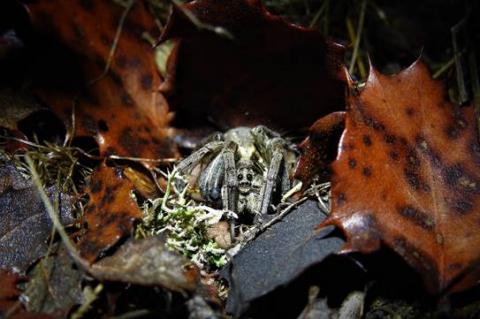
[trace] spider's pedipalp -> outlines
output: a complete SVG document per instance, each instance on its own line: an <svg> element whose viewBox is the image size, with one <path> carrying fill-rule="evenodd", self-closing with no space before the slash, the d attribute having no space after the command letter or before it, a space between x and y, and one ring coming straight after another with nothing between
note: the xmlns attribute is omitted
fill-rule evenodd
<svg viewBox="0 0 480 319"><path fill-rule="evenodd" d="M215 202L219 200L222 196L222 187L224 179L224 168L225 164L221 155L218 155L210 162L205 170L201 173L199 183L199 187L203 198L211 202Z"/></svg>

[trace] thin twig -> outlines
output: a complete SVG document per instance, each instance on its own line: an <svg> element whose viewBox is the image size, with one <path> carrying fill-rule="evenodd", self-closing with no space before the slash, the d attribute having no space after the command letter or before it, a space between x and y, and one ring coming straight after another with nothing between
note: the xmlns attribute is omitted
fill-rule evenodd
<svg viewBox="0 0 480 319"><path fill-rule="evenodd" d="M328 36L329 30L329 25L330 21L329 17L330 5L330 0L326 0L326 4L325 15L323 19L324 25L323 32L324 36Z"/></svg>
<svg viewBox="0 0 480 319"><path fill-rule="evenodd" d="M445 72L452 67L457 59L455 56L453 57L432 75L433 79L437 79Z"/></svg>
<svg viewBox="0 0 480 319"><path fill-rule="evenodd" d="M178 159L177 158L173 158L153 159L146 158L132 157L126 157L115 155L110 155L109 154L108 159L115 160L126 160L138 162L149 162L167 164L171 163L175 163Z"/></svg>
<svg viewBox="0 0 480 319"><path fill-rule="evenodd" d="M349 17L346 20L347 31L351 42L354 43L356 42L356 35L352 21ZM366 77L366 69L362 59L359 55L357 58L356 64L357 64L360 76L362 79Z"/></svg>
<svg viewBox="0 0 480 319"><path fill-rule="evenodd" d="M459 37L461 32L464 32L465 26L467 20L465 18L457 24L451 28L452 44L454 54L456 71L456 75L458 91L458 99L459 104L463 104L469 100L469 93L465 81L465 73L461 53L465 50L460 42Z"/></svg>
<svg viewBox="0 0 480 319"><path fill-rule="evenodd" d="M261 233L277 222L281 220L295 207L304 202L309 198L307 197L303 197L298 200L290 204L285 208L276 216L266 223L261 225L259 232L260 233Z"/></svg>
<svg viewBox="0 0 480 319"><path fill-rule="evenodd" d="M103 289L104 287L102 283L99 283L93 290L89 287L88 286L84 289L84 293L83 294L85 300L74 313L70 315L70 319L80 319L84 317L84 316L89 310L94 301L98 298L98 296Z"/></svg>
<svg viewBox="0 0 480 319"><path fill-rule="evenodd" d="M251 228L243 234L243 239L236 245L228 250L227 253L228 257L231 258L243 247L274 224L280 221L295 207L302 203L308 199L308 197L304 197L291 204L285 208L276 216L269 221L263 224L255 226Z"/></svg>
<svg viewBox="0 0 480 319"><path fill-rule="evenodd" d="M309 25L309 27L314 27L315 25L318 21L323 12L326 10L328 4L328 0L325 0L317 11L315 15Z"/></svg>
<svg viewBox="0 0 480 319"><path fill-rule="evenodd" d="M71 120L71 124L69 129L65 135L63 146L67 146L70 147L72 142L75 135L76 127L76 106L78 102L78 93L72 100Z"/></svg>

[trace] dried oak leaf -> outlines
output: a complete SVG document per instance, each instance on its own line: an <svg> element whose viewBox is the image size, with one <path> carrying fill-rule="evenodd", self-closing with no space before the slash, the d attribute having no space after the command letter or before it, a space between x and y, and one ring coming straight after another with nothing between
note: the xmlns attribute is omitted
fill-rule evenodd
<svg viewBox="0 0 480 319"><path fill-rule="evenodd" d="M446 94L442 83L433 80L425 64L418 61L407 69L394 76L383 75L372 68L365 87L360 93L352 92L348 97L348 113L346 119L346 127L341 140L337 159L332 166L332 213L322 225L338 225L345 233L348 240L343 252L358 251L366 253L379 249L382 242L393 249L422 275L426 288L433 293L458 291L474 286L479 278L480 240L479 224L480 218L480 146L478 140L476 119L473 105L462 107L457 107L445 99Z"/></svg>
<svg viewBox="0 0 480 319"><path fill-rule="evenodd" d="M224 129L237 126L262 124L280 130L297 129L309 126L313 119L344 107L344 94L343 47L323 37L318 31L287 23L281 18L270 14L258 0L230 0L227 5L223 0L197 0L175 7L159 41L175 40L176 44L168 60L165 79L161 87L176 114L177 126L188 127L203 125L209 121Z"/></svg>
<svg viewBox="0 0 480 319"><path fill-rule="evenodd" d="M24 273L30 265L45 254L48 248L48 239L52 232L53 225L36 188L33 186L31 181L25 180L23 176L11 165L0 166L0 268L10 269L14 268L19 272ZM66 225L74 222L71 210L71 197L62 193L58 195L54 188L52 187L47 189L47 193L53 201L55 195L59 196L60 212L61 222Z"/></svg>
<svg viewBox="0 0 480 319"><path fill-rule="evenodd" d="M34 26L37 31L39 60L35 84L39 95L67 124L71 125L72 111L75 111L75 135L93 137L98 141L101 155L117 154L121 156L160 159L177 157L176 149L169 135L168 125L171 118L166 101L157 89L161 80L155 65L152 46L144 39L146 34L153 36L158 33L154 18L145 7L144 1L134 1L130 10L117 4L113 1L81 1L39 0L28 5ZM120 31L115 51L111 51L118 27ZM108 72L103 73L107 64L109 64ZM125 15L124 24L121 16ZM148 166L150 162L143 162Z"/></svg>
<svg viewBox="0 0 480 319"><path fill-rule="evenodd" d="M83 218L86 225L86 232L81 238L78 244L81 256L92 263L100 255L116 244L121 239L130 235L135 221L139 219L143 216L131 194L134 189L132 182L125 177L122 169L118 167L114 168L103 165L92 174L86 192L89 197L89 202L85 208L85 213Z"/></svg>
<svg viewBox="0 0 480 319"><path fill-rule="evenodd" d="M199 269L188 263L184 257L167 249L164 240L159 237L150 237L145 239L129 241L124 245L113 255L105 258L92 265L89 271L94 277L101 280L118 281L132 284L147 285L147 286L160 285L173 291L182 292L193 291L197 288L200 278Z"/></svg>

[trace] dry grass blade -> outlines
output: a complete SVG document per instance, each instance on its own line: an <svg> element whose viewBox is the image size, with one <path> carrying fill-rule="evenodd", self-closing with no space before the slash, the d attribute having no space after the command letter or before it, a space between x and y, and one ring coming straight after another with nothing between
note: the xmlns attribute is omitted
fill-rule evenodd
<svg viewBox="0 0 480 319"><path fill-rule="evenodd" d="M18 142L29 147L25 153L8 154L0 150L4 158L10 160L25 177L30 177L30 170L26 162L26 156L30 158L43 185L54 181L58 181L59 190L64 192L78 194L79 192L78 188L85 178L91 174L92 169L80 162L80 155L89 159L98 160L98 158L76 147L64 146L47 142L41 144L22 139L9 137L7 138ZM78 181L73 177L80 177Z"/></svg>
<svg viewBox="0 0 480 319"><path fill-rule="evenodd" d="M366 74L365 67L360 66L364 64L361 62L359 62L359 50L362 33L364 24L367 2L367 0L363 0L361 6L360 10L360 14L358 23L357 30L354 40L354 47L351 59L349 66L349 73L352 74L354 70L356 63L359 67L359 71L362 78L365 78Z"/></svg>
<svg viewBox="0 0 480 319"><path fill-rule="evenodd" d="M88 263L81 258L62 225L59 219L58 214L55 210L43 187L43 186L33 161L27 154L25 158L31 174L33 183L37 189L40 196L44 204L48 214L53 224L55 229L58 233L63 243L73 259L79 266L85 269L89 269Z"/></svg>
<svg viewBox="0 0 480 319"><path fill-rule="evenodd" d="M113 57L117 48L119 39L122 32L123 27L128 14L132 7L135 2L134 0L129 0L124 4L125 8L120 18L114 38L113 42L111 46L105 66L103 72L97 77L88 82L88 85L92 85L107 75L111 65Z"/></svg>

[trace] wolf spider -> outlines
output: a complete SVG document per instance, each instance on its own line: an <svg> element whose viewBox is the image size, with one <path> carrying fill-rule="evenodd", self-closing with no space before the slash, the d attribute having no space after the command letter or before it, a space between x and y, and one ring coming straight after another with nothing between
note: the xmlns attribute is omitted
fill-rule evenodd
<svg viewBox="0 0 480 319"><path fill-rule="evenodd" d="M261 222L263 216L268 213L273 198L280 196L290 189L290 173L294 168L296 157L294 145L283 138L277 133L264 126L257 126L253 128L243 127L233 128L223 134L219 133L213 136L200 148L179 163L177 169L180 173L194 175L194 171L197 171L196 179L193 183L198 186L202 198L209 202L216 203L222 203L223 209L233 212L240 216L253 215L256 222ZM231 223L232 237L234 233L234 223Z"/></svg>

